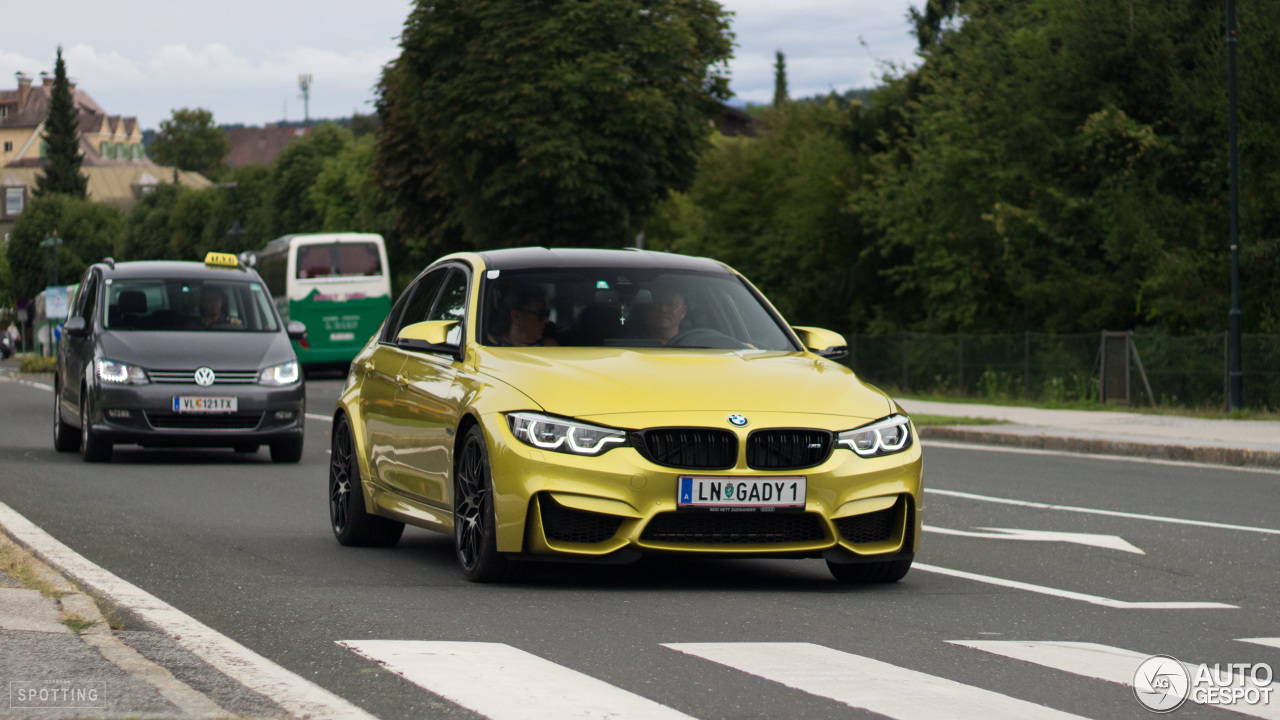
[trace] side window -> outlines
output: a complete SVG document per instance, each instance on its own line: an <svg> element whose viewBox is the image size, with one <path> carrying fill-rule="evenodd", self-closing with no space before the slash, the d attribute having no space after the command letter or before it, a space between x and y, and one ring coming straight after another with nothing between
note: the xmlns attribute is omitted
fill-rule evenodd
<svg viewBox="0 0 1280 720"><path fill-rule="evenodd" d="M406 292L408 299L404 304L403 313L397 318L389 318L387 337L391 341L396 338L401 328L419 322L425 321L446 275L450 272L450 268L440 268L429 273L420 280Z"/></svg>
<svg viewBox="0 0 1280 720"><path fill-rule="evenodd" d="M85 318L88 325L92 326L94 319L94 314L96 307L96 299L98 292L98 279L96 274L91 274L90 279L87 285L82 285L84 297L81 311L79 315Z"/></svg>
<svg viewBox="0 0 1280 720"><path fill-rule="evenodd" d="M430 315L427 319L435 321L444 320L455 320L461 322L465 318L467 294L467 274L461 270L454 269L450 274ZM451 330L445 342L456 345L461 344L462 329L461 324Z"/></svg>

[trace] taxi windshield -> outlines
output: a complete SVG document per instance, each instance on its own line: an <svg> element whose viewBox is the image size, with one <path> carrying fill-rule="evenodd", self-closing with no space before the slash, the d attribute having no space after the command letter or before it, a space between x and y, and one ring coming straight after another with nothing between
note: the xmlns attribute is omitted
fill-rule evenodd
<svg viewBox="0 0 1280 720"><path fill-rule="evenodd" d="M488 345L540 345L695 348L789 351L796 350L778 318L739 277L726 273L605 268L593 268L489 272L485 280L480 343Z"/></svg>
<svg viewBox="0 0 1280 720"><path fill-rule="evenodd" d="M218 281L191 279L115 279L107 281L106 289L104 327L110 330L232 332L275 332L279 327L269 296L260 283L243 281Z"/></svg>

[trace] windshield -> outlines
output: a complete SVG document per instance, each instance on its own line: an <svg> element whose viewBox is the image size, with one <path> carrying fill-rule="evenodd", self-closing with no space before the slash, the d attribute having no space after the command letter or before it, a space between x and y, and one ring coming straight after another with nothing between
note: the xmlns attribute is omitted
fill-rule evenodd
<svg viewBox="0 0 1280 720"><path fill-rule="evenodd" d="M241 281L216 281L181 279L116 279L107 281L104 327L114 330L247 332L276 332L279 326L267 293L260 283Z"/></svg>
<svg viewBox="0 0 1280 720"><path fill-rule="evenodd" d="M336 242L334 243L300 245L297 250L296 277L300 279L361 276L382 276L382 266L377 244L372 242Z"/></svg>
<svg viewBox="0 0 1280 720"><path fill-rule="evenodd" d="M501 346L552 345L574 346L745 349L791 351L796 349L778 320L742 280L731 274L637 270L633 268L587 268L526 271L491 271L486 273L479 333L481 344Z"/></svg>

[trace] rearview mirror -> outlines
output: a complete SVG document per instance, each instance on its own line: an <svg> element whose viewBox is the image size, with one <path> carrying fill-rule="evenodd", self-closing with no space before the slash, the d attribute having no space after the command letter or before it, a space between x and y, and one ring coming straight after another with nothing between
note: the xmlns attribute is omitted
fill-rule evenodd
<svg viewBox="0 0 1280 720"><path fill-rule="evenodd" d="M88 325L84 317L72 317L63 324L63 332L69 335L76 336L83 336L88 334Z"/></svg>
<svg viewBox="0 0 1280 720"><path fill-rule="evenodd" d="M844 357L849 353L847 343L842 335L822 328L799 326L794 326L793 329L807 350L827 359L835 360Z"/></svg>
<svg viewBox="0 0 1280 720"><path fill-rule="evenodd" d="M301 321L292 320L287 323L286 330L289 339L302 343L306 341L307 337L307 327Z"/></svg>
<svg viewBox="0 0 1280 720"><path fill-rule="evenodd" d="M450 335L456 335L455 330L461 327L459 321L453 320L441 320L415 323L402 328L397 336L396 345L401 348L411 350L443 353L458 356L460 348L458 343L451 341Z"/></svg>

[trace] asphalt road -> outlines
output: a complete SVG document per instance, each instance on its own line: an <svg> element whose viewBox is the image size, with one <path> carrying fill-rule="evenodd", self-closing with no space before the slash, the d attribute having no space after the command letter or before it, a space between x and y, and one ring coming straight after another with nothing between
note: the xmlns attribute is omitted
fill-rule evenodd
<svg viewBox="0 0 1280 720"><path fill-rule="evenodd" d="M1004 656L998 644L979 650L954 641L1084 642L1146 654L1167 653L1185 662L1266 662L1280 669L1280 650L1239 639L1280 636L1276 568L1280 566L1280 474L927 446L926 487L925 524L930 525L916 563L981 576L977 579L916 567L900 584L852 589L834 583L821 561L646 561L632 566L546 565L520 586L483 586L464 582L454 564L450 538L410 528L394 550L339 547L328 526L326 495L328 422L309 419L304 459L297 466L272 465L265 449L249 458L220 450L168 451L120 447L109 465L89 465L51 448L52 393L13 382L0 382L0 500L79 553L272 660L383 718L474 717L472 713L341 645L338 641L480 641L507 645L698 719L878 717L833 699L757 676L784 667L800 642L826 647L858 662L868 659L914 672L877 682L875 691L905 700L929 695L928 682L941 678L1068 713L1095 718L1149 717L1127 686ZM715 648L667 648L665 643L764 643L765 671L707 659ZM1069 542L1009 539L993 528L1120 536L1143 553ZM311 380L307 411L327 415L341 381ZM511 679L501 673L459 665L481 687L498 688ZM1219 602L1236 608L1153 609L1124 603ZM1140 518L995 502L992 498L1134 514ZM1177 717L1222 717L1222 709L1186 704ZM1170 522L1161 517L1267 529L1272 533ZM851 693L865 689L839 675L833 682ZM789 679L793 686L824 679ZM958 700L953 715L968 716Z"/></svg>

